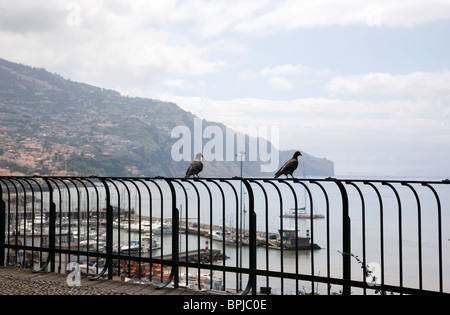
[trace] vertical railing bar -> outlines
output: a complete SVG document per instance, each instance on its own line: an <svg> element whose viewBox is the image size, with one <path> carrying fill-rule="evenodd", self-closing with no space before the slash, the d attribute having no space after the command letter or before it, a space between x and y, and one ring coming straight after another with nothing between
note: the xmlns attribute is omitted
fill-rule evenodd
<svg viewBox="0 0 450 315"><path fill-rule="evenodd" d="M15 208L15 230L16 232L14 236L14 242L16 246L18 242L18 237L20 232L19 229L19 225L18 221L19 215L19 210L18 206L19 202L18 201L19 199L17 187L14 184L9 178L5 178L5 180L9 182L12 186L14 189L16 197ZM17 262L18 253L18 249L15 249L15 256ZM11 199L9 199L9 204L11 204ZM9 188L8 190L8 194L10 192ZM11 242L9 239L9 244L11 244ZM8 256L9 258L9 254L8 252Z"/></svg>
<svg viewBox="0 0 450 315"><path fill-rule="evenodd" d="M216 182L212 180L206 180L216 185L220 191L221 192L222 200L222 224L223 234L222 253L223 257L222 264L224 268L225 266L226 258L226 252L225 247L226 249L225 235L226 227L225 222L226 224L226 220L225 211L226 213L225 195L223 190L221 186ZM223 281L224 285L226 282L226 273L227 272L223 271L222 277ZM211 289L213 285L213 279L211 274L211 279L210 284L211 282ZM239 244L237 239L236 241L236 246L242 246L242 244ZM211 251L212 249L212 237L211 235Z"/></svg>
<svg viewBox="0 0 450 315"><path fill-rule="evenodd" d="M30 187L30 188L32 195L32 210L33 224L34 226L35 208L35 193L32 184L25 178L21 179L26 182ZM32 241L31 262L30 261L32 270L34 267L34 258L35 238L35 230L33 225L32 236ZM43 228L43 224L41 224L41 235L40 237L42 241ZM39 187L41 194L41 202L42 200L42 190L41 190L39 185L37 186ZM41 219L42 217L42 201L41 203ZM30 181L34 181L35 182L33 179L29 179Z"/></svg>
<svg viewBox="0 0 450 315"><path fill-rule="evenodd" d="M112 264L113 256L112 258L113 252L113 210L111 204L111 198L109 186L106 178L98 178L101 182L105 190L105 195L106 217L106 260L103 268L101 272L96 276L89 279L92 280L96 280L104 276L107 270L108 272L108 279L112 281L113 275L113 262Z"/></svg>
<svg viewBox="0 0 450 315"><path fill-rule="evenodd" d="M347 192L345 187L341 181L332 178L327 179L333 181L338 187L340 191L342 199L342 210L343 242L343 253L342 257L343 261L343 280L347 281L351 281L351 262L350 258L351 250L351 220L349 214L349 201ZM351 287L349 283L343 285L342 295L351 295Z"/></svg>
<svg viewBox="0 0 450 315"><path fill-rule="evenodd" d="M200 258L200 247L201 249L200 240L200 231L201 227L200 214L201 210L200 203L200 195L197 187L192 182L192 180L187 180L183 179L183 181L190 184L194 189L196 193L197 197L197 260L199 263L197 273L198 271L197 284L199 289L201 286L201 282L200 275L201 271L200 264L201 259Z"/></svg>
<svg viewBox="0 0 450 315"><path fill-rule="evenodd" d="M235 197L236 222L236 226L235 230L237 236L239 225L239 221L238 217L239 203L238 194L235 188L231 183L226 180L220 179L220 182L228 184L233 192ZM239 250L237 245L236 247L236 267L240 266L239 265ZM240 286L239 285L239 281L240 281L238 273L236 275L236 291L238 291ZM224 287L225 285L225 279L224 281Z"/></svg>
<svg viewBox="0 0 450 315"><path fill-rule="evenodd" d="M257 295L257 279L256 272L257 268L256 243L257 230L256 227L257 221L254 204L254 197L253 190L250 184L247 180L241 178L241 180L246 187L249 199L249 261L249 277L248 284L246 288L243 293L243 295L249 294L250 288L252 291L252 295Z"/></svg>
<svg viewBox="0 0 450 315"><path fill-rule="evenodd" d="M43 196L43 191L41 185L35 179L31 178L29 178L29 180L35 183L39 189L40 193L40 198L41 202L40 203L41 207L40 208L40 214L42 218L43 216L43 201L44 203ZM43 247L42 240L43 242L42 236L41 237L40 246L38 247L42 248ZM40 262L42 259L42 251L40 251ZM32 261L32 267L34 270L34 260L33 258ZM41 235L42 235L43 231L43 228L41 224ZM34 246L34 233L33 235L33 248ZM33 252L32 256L34 259L34 254ZM33 185L29 184L31 188L31 186ZM34 201L33 199L33 203L34 205Z"/></svg>
<svg viewBox="0 0 450 315"><path fill-rule="evenodd" d="M172 212L172 262L179 262L179 241L178 237L179 231L179 211L176 206L176 192L173 184L170 179L164 179L168 185L171 192ZM169 284L173 280L174 284L173 285L175 289L179 288L179 266L176 264L172 264L172 268L170 277L165 284L163 284L160 288L165 286Z"/></svg>
<svg viewBox="0 0 450 315"><path fill-rule="evenodd" d="M140 190L134 181L129 179L125 179L125 181L130 182L136 189L137 194L138 194L139 205L138 212L139 210L138 219L139 223L138 234L139 247L138 254L138 274L140 280L142 276L142 268L141 268L143 244L142 241L142 222L141 224L142 218L141 198L141 194ZM151 242L150 244L150 251L151 249ZM128 251L131 253L131 250ZM130 198L131 200L131 195ZM135 207L137 206L136 204ZM131 231L131 226L130 229Z"/></svg>
<svg viewBox="0 0 450 315"><path fill-rule="evenodd" d="M364 182L364 184L371 186L375 191L379 202L380 210L380 243L381 275L381 285L384 286L385 282L385 267L384 260L385 262L384 255L384 208L382 198L380 193L378 189L373 183L369 182ZM385 291L383 289L382 293L384 294Z"/></svg>
<svg viewBox="0 0 450 315"><path fill-rule="evenodd" d="M49 191L52 190L54 195L54 192L55 194L53 187L48 183L53 183L58 191L59 197L60 203L59 201L60 219L60 223L61 221L61 207L62 197L61 190L59 186L53 179L47 178L46 180L44 179L48 186ZM62 256L61 252L59 252L59 261L58 270L60 273L61 269L61 266ZM62 239L61 230L62 232L62 225L60 224L59 242L59 246L61 247ZM56 246L56 220L55 222L55 248ZM40 258L42 262L42 250L41 252ZM57 211L56 208L56 202L55 205L55 212ZM41 215L43 214L41 211ZM55 199L54 196L53 199ZM50 203L51 205L51 200Z"/></svg>
<svg viewBox="0 0 450 315"><path fill-rule="evenodd" d="M361 190L359 186L353 182L347 182L345 183L354 187L358 193L360 197L361 203L362 219L361 217L362 223L362 237L363 257L363 266L367 266L366 245L366 214L365 199ZM366 272L363 268L362 273L363 271L363 278L365 281L366 277ZM364 286L363 291L364 295L366 295L368 290Z"/></svg>
<svg viewBox="0 0 450 315"><path fill-rule="evenodd" d="M211 283L212 285L212 270L213 258L212 253L213 255L212 246L212 237L211 239L212 234L213 222L212 220L213 216L213 207L212 194L210 189L206 183L205 183L201 180L196 179L195 181L197 181L203 185L206 189L208 193L209 197L209 202L210 210L209 215L210 213L210 221L209 240L210 244L209 249L210 263L210 267L209 265Z"/></svg>
<svg viewBox="0 0 450 315"><path fill-rule="evenodd" d="M124 182L124 181L120 179L116 179L116 181L120 182L126 190L128 195L128 239L127 243L128 247L128 255L127 253L128 259L128 277L131 277L131 252L130 248L131 244L131 198L130 191L128 187ZM119 242L118 247L118 254L121 255L121 245ZM122 196L118 189L119 197L120 195L119 199ZM120 234L120 229L118 232L119 236Z"/></svg>
<svg viewBox="0 0 450 315"><path fill-rule="evenodd" d="M44 271L48 264L50 264L50 272L55 272L55 255L56 237L55 233L56 225L56 205L54 201L54 195L53 197L54 192L49 179L45 179L46 182L49 188L49 202L50 206L49 225L49 256L46 263L39 271Z"/></svg>
<svg viewBox="0 0 450 315"><path fill-rule="evenodd" d="M299 233L298 226L298 216L297 218L298 205L296 193L293 187L286 181L280 179L279 182L280 182L287 185L290 189L294 198L295 220L294 222L295 228L295 273L299 275L299 266L298 261L299 263L298 254L298 231ZM296 295L300 294L299 293L299 286L298 279L296 279ZM283 216L281 212L281 220L283 220Z"/></svg>
<svg viewBox="0 0 450 315"><path fill-rule="evenodd" d="M111 243L113 240L113 234L114 230L113 227L114 209L111 203L111 191L106 181L112 184L116 191L117 195L117 223L118 221L117 230L117 255L121 254L120 253L121 239L121 198L120 190L115 182L116 179L112 178L113 179L106 179L105 182L107 186L108 190L107 194L109 194L109 200L111 216L111 232L110 230L111 238ZM117 259L118 265L118 276L122 275L121 274L121 263L120 258ZM111 256L113 253L113 243L111 246ZM112 267L109 273L113 274L112 273ZM112 265L112 259L111 261L111 267ZM107 221L107 226L109 223ZM126 270L123 271L126 272Z"/></svg>
<svg viewBox="0 0 450 315"><path fill-rule="evenodd" d="M401 184L411 189L416 199L418 210L418 243L419 275L419 289L422 290L423 286L423 275L422 254L422 234L421 213L421 206L420 199L416 191L411 184L407 183L408 182L404 182Z"/></svg>
<svg viewBox="0 0 450 315"><path fill-rule="evenodd" d="M440 292L443 293L443 268L442 241L442 221L441 204L440 199L435 189L430 185L426 183L423 183L422 185L429 188L433 193L435 197L437 203L438 217L438 246L439 268L439 284Z"/></svg>
<svg viewBox="0 0 450 315"><path fill-rule="evenodd" d="M6 248L5 244L6 240L6 234L7 230L6 225L6 206L5 202L3 198L3 190L2 181L0 181L0 267L4 267L5 265L5 252Z"/></svg>
<svg viewBox="0 0 450 315"><path fill-rule="evenodd" d="M361 190L359 186L355 183L350 181L346 181L346 184L354 187L358 193L360 197L361 202L362 218L362 235L363 265L367 267L366 248L366 216L365 199ZM366 270L362 269L363 279L366 279ZM368 290L364 286L363 291L364 295L366 295Z"/></svg>
<svg viewBox="0 0 450 315"><path fill-rule="evenodd" d="M59 179L55 178L55 181L59 181L66 187L68 200L67 202L68 208L67 207L68 213L68 249L70 252L71 248L71 244L70 240L72 232L72 199L70 189L66 182L65 183L64 179ZM57 182L51 181L56 185L59 189L59 185L55 183ZM69 254L69 259L67 263L70 263L71 258ZM62 196L61 194L61 198L62 200Z"/></svg>
<svg viewBox="0 0 450 315"><path fill-rule="evenodd" d="M403 235L402 214L402 206L401 199L398 192L392 184L388 182L383 182L383 185L385 185L391 188L396 196L398 208L399 234L399 285L402 290L403 287ZM400 292L401 295L403 295L403 292Z"/></svg>
<svg viewBox="0 0 450 315"><path fill-rule="evenodd" d="M86 242L86 252L89 254L86 256L87 262L87 266L89 266L90 254L89 256L90 248L90 215L91 211L90 206L90 201L89 192L88 188L82 179L78 178L77 179L73 179L81 183L85 189L86 193L86 222L87 237ZM81 214L81 209L79 206L79 211ZM81 206L81 199L79 203Z"/></svg>
<svg viewBox="0 0 450 315"><path fill-rule="evenodd" d="M15 209L15 232L16 230L14 237L14 244L17 245L18 241L18 236L20 232L19 230L18 221L18 196L17 187L7 178L4 179L9 182L13 188L15 192L16 196ZM11 199L9 186L8 184L9 204L9 213L11 213L11 205L12 201ZM15 249L15 256L17 259L18 253L17 255L18 251L19 250ZM10 261L9 253L12 251L10 249L8 252L8 261ZM9 244L11 244L11 240L9 238ZM14 194L14 192L11 193Z"/></svg>
<svg viewBox="0 0 450 315"><path fill-rule="evenodd" d="M23 184L21 180L25 181L29 186L29 183L25 180L21 178L16 178L15 180L17 181L22 188L23 192L24 207L23 208L25 219L28 215L27 211L28 207L27 199L27 190ZM31 187L32 195L32 201L33 199L31 210L31 216L32 220L31 229L31 233L32 247L34 247L34 192L32 188ZM27 252L28 251L24 250L22 260L23 258L22 266L23 268L27 268L26 263L26 258ZM24 234L24 240L23 245L25 245L25 247L27 243L26 240L27 232L25 229ZM42 223L42 218L41 221Z"/></svg>
<svg viewBox="0 0 450 315"><path fill-rule="evenodd" d="M151 190L149 186L143 180L139 179L135 179L135 181L142 183L145 187L148 193L149 199L149 212L150 230L149 235L150 233L150 245L151 247L149 253L149 257L151 261L153 258L153 236L154 238L153 231L153 208L152 210L153 204L153 200ZM150 274L152 275L154 271L153 270L153 263L151 263L150 266Z"/></svg>
<svg viewBox="0 0 450 315"><path fill-rule="evenodd" d="M73 181L71 178L67 178L66 180L71 183L76 191L77 199L77 219L78 217L77 224L77 230L78 236L77 245L77 250L79 253L81 249L80 245L81 231L81 221L82 223L81 216L81 197L80 192L78 187ZM77 263L80 264L80 256L78 253L77 258Z"/></svg>
<svg viewBox="0 0 450 315"><path fill-rule="evenodd" d="M8 210L7 212L6 210L6 203L3 198L3 187L2 190L2 200L5 207L5 215L7 214L7 219L5 218L9 227L5 228L8 236L7 237L7 243L10 244L11 242L11 211L10 207L11 203L11 198L9 185L7 184L0 178L0 183L3 183L7 190L8 200ZM6 260L9 264L10 258L10 250L9 247L6 256ZM4 244L6 248L6 234L5 236L5 240ZM12 233L17 234L17 230L16 230Z"/></svg>
<svg viewBox="0 0 450 315"><path fill-rule="evenodd" d="M96 205L97 213L96 232L96 243L97 253L99 252L99 245L100 239L99 241L100 225L100 196L97 187L93 182L93 181L87 178L83 179L90 183L93 188L94 188L96 195ZM100 256L96 255L95 260L96 258L96 271L97 275L99 271L98 264L99 266L99 257ZM89 261L88 264L89 266Z"/></svg>
<svg viewBox="0 0 450 315"><path fill-rule="evenodd" d="M163 219L164 201L163 194L162 190L160 186L155 180L147 179L145 180L151 182L152 182L156 187L159 192L161 200L161 236L160 234L161 240L161 249L160 251L161 255L161 259L164 255L164 246L162 230L164 221ZM163 282L163 274L164 268L163 264L161 264L161 282ZM160 179L162 178L157 178Z"/></svg>
<svg viewBox="0 0 450 315"><path fill-rule="evenodd" d="M269 270L269 229L268 220L269 222L268 215L268 198L267 193L262 184L257 181L253 181L253 183L257 184L261 189L264 195L265 205L265 233L266 237L265 240L266 248L265 252L266 252L265 256L266 272L270 271ZM269 276L270 275L266 274L266 295L269 295Z"/></svg>
<svg viewBox="0 0 450 315"><path fill-rule="evenodd" d="M330 240L329 219L329 215L330 217L329 209L330 207L329 202L329 198L323 185L316 181L312 180L311 183L316 185L319 186L323 193L325 197L326 205L326 219L327 223L326 225L326 229L327 237L326 235L327 241L327 278L330 278L331 274L330 255ZM330 295L331 291L330 282L327 282L327 294Z"/></svg>
<svg viewBox="0 0 450 315"><path fill-rule="evenodd" d="M280 233L280 237L281 241L280 250L281 253L280 258L280 263L281 279L280 277L281 283L281 294L284 295L284 276L283 278L284 270L284 263L283 256L284 258L283 238L283 230L282 232L283 226L282 213L283 205L283 201L281 192L278 186L273 183L273 182L269 180L265 180L265 182L270 184L274 187L277 192L279 197L280 207L280 227L281 225Z"/></svg>
<svg viewBox="0 0 450 315"><path fill-rule="evenodd" d="M312 287L312 294L315 294L314 289L315 283L314 279L315 273L315 265L314 244L314 206L313 199L311 191L307 185L300 180L294 178L294 182L302 185L306 191L307 191L310 205L310 234L311 236L310 241L311 263L311 271L312 279L311 283ZM305 207L306 205L306 197L305 199ZM298 218L296 218L297 223L298 222Z"/></svg>
<svg viewBox="0 0 450 315"><path fill-rule="evenodd" d="M23 245L26 246L27 242L27 194L26 190L24 186L20 180L16 178L15 178L11 180L13 180L17 181L22 188L23 192L23 210L24 226ZM24 249L23 252L22 263L20 264L22 268L25 268L26 256L26 252ZM32 230L33 232L34 226L34 220L32 220L32 225L31 223ZM19 199L17 199L16 202L19 203ZM41 217L41 221L42 223L42 219Z"/></svg>
<svg viewBox="0 0 450 315"><path fill-rule="evenodd" d="M182 184L181 182L177 180L173 180L173 182L177 183L182 189L185 197L186 213L186 227L185 248L185 252L187 253L189 252L188 239L188 212L188 197L186 188ZM187 287L189 281L188 276L189 272L189 268L187 265L185 270L186 278L186 285ZM182 224L182 220L183 216L181 210L182 209L179 209L180 213L180 225ZM188 256L186 253L185 260L187 263L188 261ZM180 231L179 236L181 239L181 233Z"/></svg>
<svg viewBox="0 0 450 315"><path fill-rule="evenodd" d="M117 178L113 178L106 180L114 187L117 194L117 219L118 223L117 228L117 253L115 253L119 256L120 255L121 237L121 209L122 205L121 198L121 194L118 185L116 184ZM111 213L112 216L111 223L112 224L114 216L114 208L111 203L111 190L109 190L110 197ZM120 258L117 258L118 266L118 276L122 275L121 274L121 262ZM111 238L113 241L114 229L112 227L111 232ZM111 254L113 254L113 247L115 246L111 246ZM111 272L112 274L112 270L111 268ZM123 271L126 272L126 270ZM112 260L111 263L112 265Z"/></svg>

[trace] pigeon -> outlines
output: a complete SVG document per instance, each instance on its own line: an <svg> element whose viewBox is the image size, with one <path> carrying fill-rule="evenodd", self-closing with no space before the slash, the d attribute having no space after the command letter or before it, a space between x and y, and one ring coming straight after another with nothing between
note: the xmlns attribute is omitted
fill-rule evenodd
<svg viewBox="0 0 450 315"><path fill-rule="evenodd" d="M280 170L275 174L275 178L277 178L282 175L286 175L286 177L287 179L290 174L292 178L294 178L293 175L292 175L297 168L299 164L298 160L298 156L302 156L302 154L298 151L294 154L293 158L286 162Z"/></svg>
<svg viewBox="0 0 450 315"><path fill-rule="evenodd" d="M196 156L195 160L191 163L186 173L185 179L187 179L192 176L197 176L197 178L199 177L198 175L203 169L203 164L201 160L203 157L204 156L200 153L199 152Z"/></svg>

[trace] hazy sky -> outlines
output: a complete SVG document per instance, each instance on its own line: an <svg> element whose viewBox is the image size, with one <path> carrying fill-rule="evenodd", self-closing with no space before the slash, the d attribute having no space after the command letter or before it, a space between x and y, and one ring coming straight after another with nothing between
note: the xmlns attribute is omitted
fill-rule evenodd
<svg viewBox="0 0 450 315"><path fill-rule="evenodd" d="M120 91L124 95L146 97L171 101L200 117L234 126L276 126L280 128L280 149L301 149L311 154L334 160L337 175L371 174L376 175L396 175L407 170L420 170L433 175L450 176L450 0L385 0L375 1L353 0L229 0L83 0L79 1L51 0L0 0L0 58L49 70L70 79Z"/></svg>

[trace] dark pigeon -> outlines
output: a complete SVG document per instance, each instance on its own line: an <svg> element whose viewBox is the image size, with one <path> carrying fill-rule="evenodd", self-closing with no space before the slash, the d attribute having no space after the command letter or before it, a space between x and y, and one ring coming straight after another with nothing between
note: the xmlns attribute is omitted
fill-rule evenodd
<svg viewBox="0 0 450 315"><path fill-rule="evenodd" d="M185 179L187 179L192 176L199 178L198 174L203 170L203 164L201 160L203 157L204 156L200 153L199 152L196 156L195 160L191 163L186 173Z"/></svg>
<svg viewBox="0 0 450 315"><path fill-rule="evenodd" d="M286 177L287 179L290 174L292 178L294 178L293 175L294 172L297 168L299 164L298 160L298 156L302 156L302 154L298 151L294 154L293 158L286 162L280 170L275 174L275 178L277 178L282 175L286 175Z"/></svg>

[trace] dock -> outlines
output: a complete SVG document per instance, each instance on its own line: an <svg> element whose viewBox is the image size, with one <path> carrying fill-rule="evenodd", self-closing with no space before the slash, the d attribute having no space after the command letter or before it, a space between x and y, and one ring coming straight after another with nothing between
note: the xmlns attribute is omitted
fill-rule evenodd
<svg viewBox="0 0 450 315"><path fill-rule="evenodd" d="M179 261L185 261L195 263L210 263L212 258L213 262L225 259L228 257L224 257L220 250L211 249L213 250L199 249L201 250L191 250L193 251L179 253ZM162 257L153 257L156 259L168 260L168 261L172 260L172 256L173 255L169 254Z"/></svg>
<svg viewBox="0 0 450 315"><path fill-rule="evenodd" d="M180 233L186 234L200 235L202 236L209 235L211 231L224 229L222 225L212 225L201 223L199 226L197 223L189 222L186 227L186 221L181 221L179 227ZM281 243L277 242L277 238L279 238L279 234L269 232L269 233L257 231L256 236L256 245L274 249L281 249ZM310 237L297 236L298 241L297 250L311 250L311 248L315 250L322 248L319 245L315 244L310 245ZM226 226L225 229L229 231L234 242L228 244L234 245L239 244L238 239L238 230L235 228ZM293 246L295 243L295 236L291 236L291 240L288 246L285 241L282 249L289 250L294 250L297 248ZM249 234L249 230L243 230L243 235L248 236ZM290 234L285 231L285 235ZM249 245L244 243L243 245Z"/></svg>

